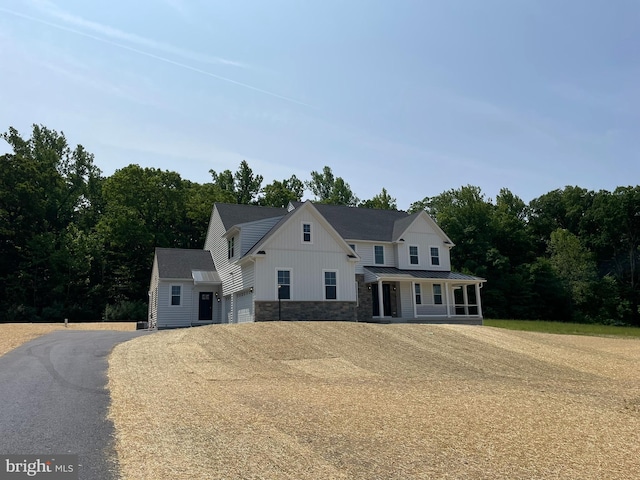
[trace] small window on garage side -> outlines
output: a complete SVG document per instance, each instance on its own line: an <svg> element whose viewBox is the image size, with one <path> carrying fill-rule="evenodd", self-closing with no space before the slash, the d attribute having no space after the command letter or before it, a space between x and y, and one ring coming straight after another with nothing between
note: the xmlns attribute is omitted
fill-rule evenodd
<svg viewBox="0 0 640 480"><path fill-rule="evenodd" d="M333 300L337 299L337 271L324 271L325 296L325 300Z"/></svg>

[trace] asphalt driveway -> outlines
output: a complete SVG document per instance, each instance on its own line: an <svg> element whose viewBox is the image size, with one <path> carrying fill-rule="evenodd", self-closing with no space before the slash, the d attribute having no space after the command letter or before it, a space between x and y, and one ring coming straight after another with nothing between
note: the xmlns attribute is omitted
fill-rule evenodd
<svg viewBox="0 0 640 480"><path fill-rule="evenodd" d="M107 357L113 346L149 332L87 331L65 331L54 332L38 338L0 357L0 454L76 454L80 457L79 479L84 480L109 480L118 478L116 457L113 447L113 425L106 417L109 404L109 394L106 388Z"/></svg>

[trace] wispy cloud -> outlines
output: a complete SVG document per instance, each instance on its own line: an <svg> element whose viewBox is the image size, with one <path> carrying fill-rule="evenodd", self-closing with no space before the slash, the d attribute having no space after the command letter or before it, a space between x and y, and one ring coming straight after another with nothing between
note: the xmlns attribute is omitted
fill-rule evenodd
<svg viewBox="0 0 640 480"><path fill-rule="evenodd" d="M88 38L147 57L206 76L292 103L302 106L315 108L310 104L273 92L225 77L185 63L123 43L128 41L139 46L145 46L149 48L156 48L160 45L166 45L136 35L125 32L63 12L57 11L52 15L56 18L72 25L90 30L92 34L63 24L57 23L2 7L0 7L0 11L15 16ZM183 50L175 47L165 46L163 53L168 53L168 48L178 52ZM54 5L45 0L33 0L40 5ZM111 39L116 38L119 42Z"/></svg>
<svg viewBox="0 0 640 480"><path fill-rule="evenodd" d="M120 30L111 26L92 21L64 11L51 1L47 0L31 0L31 4L39 11L53 18L61 21L68 25L99 35L106 37L115 41L130 43L139 47L151 49L164 54L174 55L183 59L208 64L219 64L245 68L250 68L247 64L240 62L219 57L208 55L182 48L169 44ZM169 2L175 5L179 5L175 2Z"/></svg>

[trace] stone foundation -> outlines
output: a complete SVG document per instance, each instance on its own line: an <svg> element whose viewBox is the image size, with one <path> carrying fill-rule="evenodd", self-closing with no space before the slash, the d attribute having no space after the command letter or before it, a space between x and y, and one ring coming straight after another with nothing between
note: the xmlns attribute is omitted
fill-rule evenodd
<svg viewBox="0 0 640 480"><path fill-rule="evenodd" d="M293 301L287 300L281 302L281 311L279 316L279 301L254 301L254 314L256 322L265 321L313 321L317 320L324 321L357 321L356 314L356 302L336 301Z"/></svg>

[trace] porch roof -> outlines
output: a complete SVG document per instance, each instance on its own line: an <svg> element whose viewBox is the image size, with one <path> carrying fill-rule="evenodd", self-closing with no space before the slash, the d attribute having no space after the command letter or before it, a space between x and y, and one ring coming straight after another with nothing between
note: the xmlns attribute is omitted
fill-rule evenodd
<svg viewBox="0 0 640 480"><path fill-rule="evenodd" d="M485 282L486 280L480 277L449 271L419 270L406 270L390 267L366 266L365 270L379 278L390 279L424 279L447 280L473 282Z"/></svg>

